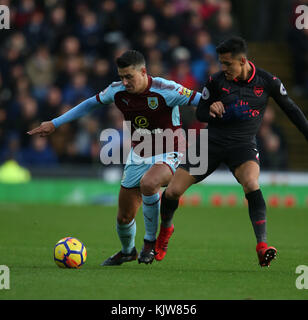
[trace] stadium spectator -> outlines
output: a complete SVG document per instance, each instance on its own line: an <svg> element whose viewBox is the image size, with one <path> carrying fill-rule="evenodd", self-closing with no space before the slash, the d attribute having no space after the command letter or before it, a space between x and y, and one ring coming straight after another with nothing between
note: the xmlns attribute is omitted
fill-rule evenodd
<svg viewBox="0 0 308 320"><path fill-rule="evenodd" d="M200 12L203 19L207 20L212 18L222 5L222 3L225 3L225 1L223 2L219 2L216 0L205 0L201 7L201 11ZM230 2L229 3L230 5Z"/></svg>
<svg viewBox="0 0 308 320"><path fill-rule="evenodd" d="M134 39L134 36L136 31L139 27L139 23L143 15L147 12L146 9L146 1L144 0L132 0L127 3L127 7L125 9L125 14L126 12L125 18L123 21L123 30L127 39Z"/></svg>
<svg viewBox="0 0 308 320"><path fill-rule="evenodd" d="M76 124L68 123L60 127L50 138L52 148L54 149L60 163L66 163L75 164L79 162L79 156L75 144L75 140ZM72 108L68 105L61 105L60 111L58 112L60 116Z"/></svg>
<svg viewBox="0 0 308 320"><path fill-rule="evenodd" d="M27 43L31 49L31 51L36 49L38 45L44 44L47 38L47 25L45 22L46 18L44 12L40 10L35 10L31 15L29 23L24 26L22 30L27 40Z"/></svg>
<svg viewBox="0 0 308 320"><path fill-rule="evenodd" d="M92 116L87 117L83 118L79 121L79 130L76 132L74 145L75 151L79 158L80 162L87 163L94 163L99 162L100 156L100 135L99 137L100 129L100 124L98 120Z"/></svg>
<svg viewBox="0 0 308 320"><path fill-rule="evenodd" d="M62 92L60 88L56 86L51 86L48 91L47 95L45 98L42 102L43 107L41 108L40 109L40 118L42 119L49 118L53 118L59 116L60 111L62 104Z"/></svg>
<svg viewBox="0 0 308 320"><path fill-rule="evenodd" d="M13 133L9 134L6 133L6 135L2 137L1 141L2 143L2 147L0 150L0 163L3 163L8 160L13 159L19 163L21 162L21 154L20 149L21 149L19 137L17 133Z"/></svg>
<svg viewBox="0 0 308 320"><path fill-rule="evenodd" d="M21 0L18 6L17 7L14 23L15 24L17 28L22 29L29 24L32 16L36 9L35 1L33 0Z"/></svg>
<svg viewBox="0 0 308 320"><path fill-rule="evenodd" d="M60 45L65 37L67 37L72 31L73 25L67 22L67 16L65 8L61 6L57 6L50 9L48 17L49 27L46 33L47 38L45 42L49 45L50 51L53 55L57 53L60 49Z"/></svg>
<svg viewBox="0 0 308 320"><path fill-rule="evenodd" d="M155 19L159 19L157 23L157 27L161 33L161 34L165 36L169 34L181 34L182 30L182 25L183 19L181 15L177 14L176 8L172 2L168 1L161 7L159 18ZM168 32L165 31L168 30Z"/></svg>
<svg viewBox="0 0 308 320"><path fill-rule="evenodd" d="M91 11L86 12L82 15L81 20L77 25L76 29L76 34L81 44L81 49L85 56L90 59L94 57L96 53L97 48L99 44L101 32L101 29L99 25L97 15Z"/></svg>
<svg viewBox="0 0 308 320"><path fill-rule="evenodd" d="M211 64L217 61L216 49L214 45L211 41L211 36L206 30L202 29L198 31L195 37L195 49L192 54L193 54L191 63L192 73L199 83L200 88L204 84L208 77L209 73L209 69Z"/></svg>
<svg viewBox="0 0 308 320"><path fill-rule="evenodd" d="M45 46L39 46L36 50L34 54L30 56L26 63L25 67L27 75L28 75L30 80L33 87L33 93L34 97L40 100L44 99L48 92L49 87L54 83L55 77L54 66L54 62L47 47Z"/></svg>
<svg viewBox="0 0 308 320"><path fill-rule="evenodd" d="M184 47L179 47L175 49L173 53L174 65L173 69L170 70L170 72L168 76L170 79L180 83L185 87L193 89L198 89L199 87L197 79L194 76L191 69L190 58L190 54L188 50Z"/></svg>
<svg viewBox="0 0 308 320"><path fill-rule="evenodd" d="M92 64L92 68L90 68L89 73L89 83L91 87L96 92L98 92L103 89L107 87L108 84L114 81L118 80L118 78L115 72L110 65L108 59L104 58L97 58Z"/></svg>
<svg viewBox="0 0 308 320"><path fill-rule="evenodd" d="M35 137L31 137L31 141L29 146L21 150L20 164L27 167L36 166L42 166L47 167L54 166L58 163L56 155L53 150L50 146L47 138L42 138L38 136L33 136Z"/></svg>
<svg viewBox="0 0 308 320"><path fill-rule="evenodd" d="M63 102L67 104L74 105L78 103L79 101L83 100L87 97L93 95L94 93L93 89L88 85L88 77L86 73L84 72L78 72L72 76L71 80L68 84L63 90Z"/></svg>
<svg viewBox="0 0 308 320"><path fill-rule="evenodd" d="M231 14L225 11L220 11L217 16L216 24L216 28L217 28L213 34L213 41L217 44L226 39L232 36L237 33L234 24L233 19Z"/></svg>

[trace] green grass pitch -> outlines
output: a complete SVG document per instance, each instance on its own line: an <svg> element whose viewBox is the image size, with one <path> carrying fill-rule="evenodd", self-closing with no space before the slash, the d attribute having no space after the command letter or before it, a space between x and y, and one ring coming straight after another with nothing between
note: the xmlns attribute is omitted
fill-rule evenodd
<svg viewBox="0 0 308 320"><path fill-rule="evenodd" d="M170 242L168 253L165 260L148 265L132 262L116 267L101 267L99 263L120 249L120 243L115 230L116 208L97 206L6 205L1 204L0 265L7 265L10 269L10 290L0 290L0 300L19 299L99 299L114 300L131 299L135 300L170 299L200 300L213 299L308 299L308 290L298 290L294 284L299 275L294 272L298 265L308 265L308 247L307 236L308 214L306 209L268 209L268 241L278 249L278 256L269 269L259 267L255 250L255 239L246 208L213 208L207 207L179 208L175 217L175 232ZM59 269L53 261L53 249L56 242L65 236L73 236L84 242L88 253L87 261L81 269ZM142 213L137 214L137 228L136 247L139 252L143 241L144 229Z"/></svg>

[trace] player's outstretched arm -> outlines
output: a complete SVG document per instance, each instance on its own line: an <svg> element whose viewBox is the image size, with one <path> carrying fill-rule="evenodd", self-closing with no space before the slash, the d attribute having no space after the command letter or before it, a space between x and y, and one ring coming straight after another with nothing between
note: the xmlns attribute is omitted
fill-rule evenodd
<svg viewBox="0 0 308 320"><path fill-rule="evenodd" d="M38 127L26 133L30 134L28 135L38 134L42 137L46 136L54 132L56 128L60 126L65 123L70 122L83 116L100 106L101 104L97 101L96 96L94 96L82 102L67 112L60 116L50 121L44 122Z"/></svg>

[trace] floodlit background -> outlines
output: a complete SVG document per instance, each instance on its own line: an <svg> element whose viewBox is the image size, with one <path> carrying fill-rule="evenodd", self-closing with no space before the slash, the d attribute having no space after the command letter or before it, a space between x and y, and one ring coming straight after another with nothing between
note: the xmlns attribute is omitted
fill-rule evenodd
<svg viewBox="0 0 308 320"><path fill-rule="evenodd" d="M92 203L115 204L121 176L122 166L104 166L100 161L101 143L99 139L100 133L104 128L116 128L122 133L122 115L113 104L77 121L64 125L48 138L30 137L25 133L42 122L57 117L83 100L96 94L113 81L119 81L113 60L124 51L131 48L139 50L145 55L149 74L174 80L189 88L201 90L209 75L220 69L214 47L221 41L232 35L240 35L247 40L249 48L249 59L257 65L280 77L293 100L308 114L308 30L295 29L295 8L300 4L308 4L308 1L274 0L189 0L108 0L68 1L48 0L44 1L26 0L15 1L1 0L10 10L10 30L0 30L1 43L0 56L0 202ZM260 179L268 202L274 206L308 206L308 190L308 153L307 142L271 98L258 137L262 175ZM182 200L182 205L243 205L243 195L230 172L223 167L209 178L207 184L195 186ZM205 126L195 120L193 107L182 109L183 128L200 128Z"/></svg>

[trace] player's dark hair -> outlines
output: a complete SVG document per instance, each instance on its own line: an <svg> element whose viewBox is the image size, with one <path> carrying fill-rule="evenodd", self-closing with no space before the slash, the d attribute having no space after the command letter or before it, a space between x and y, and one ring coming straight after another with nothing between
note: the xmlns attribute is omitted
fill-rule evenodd
<svg viewBox="0 0 308 320"><path fill-rule="evenodd" d="M119 68L125 68L130 66L145 65L145 59L143 55L143 54L138 51L134 50L129 50L125 52L122 55L116 59L116 63Z"/></svg>
<svg viewBox="0 0 308 320"><path fill-rule="evenodd" d="M226 40L219 44L216 48L216 52L219 54L231 53L233 57L234 56L235 56L242 53L246 55L247 53L247 46L246 42L243 38L234 36Z"/></svg>

